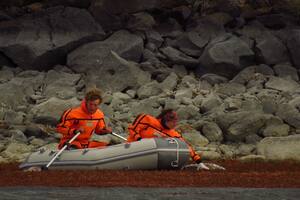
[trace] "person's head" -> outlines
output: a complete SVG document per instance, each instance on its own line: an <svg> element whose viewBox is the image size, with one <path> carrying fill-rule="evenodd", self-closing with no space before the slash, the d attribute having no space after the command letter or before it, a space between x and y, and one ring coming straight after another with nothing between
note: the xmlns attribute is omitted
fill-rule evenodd
<svg viewBox="0 0 300 200"><path fill-rule="evenodd" d="M102 101L101 91L100 90L96 88L91 88L93 89L89 89L86 93L85 98L86 103L86 107L89 113L92 114L96 112L98 108Z"/></svg>
<svg viewBox="0 0 300 200"><path fill-rule="evenodd" d="M171 109L166 109L168 110L164 110L156 117L159 119L161 119L161 122L164 127L168 129L174 129L176 127L178 119L177 113Z"/></svg>

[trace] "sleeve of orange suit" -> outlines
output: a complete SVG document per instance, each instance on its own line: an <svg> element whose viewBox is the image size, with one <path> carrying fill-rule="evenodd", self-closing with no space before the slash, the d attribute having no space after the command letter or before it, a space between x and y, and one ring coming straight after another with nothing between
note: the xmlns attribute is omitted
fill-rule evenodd
<svg viewBox="0 0 300 200"><path fill-rule="evenodd" d="M108 133L106 131L102 131L106 129L106 124L103 117L101 117L98 121L95 131L96 134L104 134Z"/></svg>
<svg viewBox="0 0 300 200"><path fill-rule="evenodd" d="M63 135L72 135L75 130L75 128L72 128L72 126L74 123L74 119L72 119L70 118L72 110L73 109L69 109L65 111L62 115L56 128L57 132L61 133Z"/></svg>
<svg viewBox="0 0 300 200"><path fill-rule="evenodd" d="M141 114L137 116L133 123L129 125L128 129L129 133L128 140L129 142L134 141L136 141L142 138L140 134L142 130L144 130L146 127L147 126L141 123L142 121L146 116L145 114Z"/></svg>
<svg viewBox="0 0 300 200"><path fill-rule="evenodd" d="M199 163L201 160L201 158L199 154L197 154L190 144L182 137L182 135L177 132L178 134L178 138L179 138L187 144L190 152L190 155L193 161L197 163Z"/></svg>

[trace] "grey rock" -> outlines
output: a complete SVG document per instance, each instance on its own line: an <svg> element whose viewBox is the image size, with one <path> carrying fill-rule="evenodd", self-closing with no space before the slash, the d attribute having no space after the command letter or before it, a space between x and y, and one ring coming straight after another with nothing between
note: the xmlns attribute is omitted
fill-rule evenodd
<svg viewBox="0 0 300 200"><path fill-rule="evenodd" d="M174 38L178 37L184 32L182 27L181 24L178 23L177 20L171 17L169 18L168 18L162 22L157 25L159 26L155 27L155 29L158 33L159 32L162 37Z"/></svg>
<svg viewBox="0 0 300 200"><path fill-rule="evenodd" d="M201 74L202 67L208 73L216 73L223 76L230 78L237 74L239 71L253 63L254 55L253 51L251 50L245 42L238 38L234 36L228 35L223 35L211 42L205 49L203 53L200 58L201 69L199 68L198 74Z"/></svg>
<svg viewBox="0 0 300 200"><path fill-rule="evenodd" d="M173 68L174 73L176 73L179 78L182 78L187 75L188 72L187 71L184 65L173 65L172 70Z"/></svg>
<svg viewBox="0 0 300 200"><path fill-rule="evenodd" d="M202 103L200 107L201 113L205 113L211 111L216 108L220 106L223 103L220 97L214 94L211 94L209 95L203 99Z"/></svg>
<svg viewBox="0 0 300 200"><path fill-rule="evenodd" d="M3 53L19 66L23 68L45 69L49 67L64 61L65 57L69 51L81 45L85 42L101 38L105 35L102 29L95 21L87 10L69 7L65 8L61 6L47 9L37 15L34 14L14 20L9 30L5 24L1 25L0 38L1 38L0 47Z"/></svg>
<svg viewBox="0 0 300 200"><path fill-rule="evenodd" d="M245 156L253 153L256 148L256 145L252 144L241 144L237 149L236 151L238 152L236 154L239 156Z"/></svg>
<svg viewBox="0 0 300 200"><path fill-rule="evenodd" d="M287 47L290 53L293 64L294 62L295 67L299 69L300 67L300 58L298 48L299 50L300 44L300 31L296 29L294 30L290 30L292 31L287 32L288 36L287 43Z"/></svg>
<svg viewBox="0 0 300 200"><path fill-rule="evenodd" d="M233 83L228 83L222 84L218 86L216 92L220 94L228 96L232 96L238 94L246 92L246 89L244 85L232 82Z"/></svg>
<svg viewBox="0 0 300 200"><path fill-rule="evenodd" d="M59 72L52 70L51 70L46 74L45 81L46 86L43 92L46 97L57 97L63 99L69 99L75 96L76 96L76 90L75 86L79 81L81 79L81 75L79 74L72 74L63 72Z"/></svg>
<svg viewBox="0 0 300 200"><path fill-rule="evenodd" d="M22 124L24 123L26 114L22 112L16 112L12 110L9 110L5 113L4 120L11 124Z"/></svg>
<svg viewBox="0 0 300 200"><path fill-rule="evenodd" d="M287 136L289 135L289 131L290 129L289 125L285 124L279 124L277 125L270 125L265 128L262 133L263 136L266 137L274 137Z"/></svg>
<svg viewBox="0 0 300 200"><path fill-rule="evenodd" d="M33 149L34 148L30 145L24 144L25 143L15 142L11 142L3 152L1 152L1 156L7 159L8 161L13 162L17 161L19 162L24 161L24 160Z"/></svg>
<svg viewBox="0 0 300 200"><path fill-rule="evenodd" d="M183 132L182 133L183 138L195 148L195 147L199 147L206 146L209 142L205 137L201 135L201 133L196 130L190 129L192 130L187 130Z"/></svg>
<svg viewBox="0 0 300 200"><path fill-rule="evenodd" d="M162 87L161 89L160 84L155 81L153 81L140 87L137 91L137 95L139 98L140 99L149 98L147 97L155 96L159 95L162 91Z"/></svg>
<svg viewBox="0 0 300 200"><path fill-rule="evenodd" d="M27 141L27 138L24 133L20 130L10 130L11 134L11 138L9 139L13 142L16 142L27 143L28 139Z"/></svg>
<svg viewBox="0 0 300 200"><path fill-rule="evenodd" d="M175 99L171 99L169 98L165 100L164 109L168 109L177 110L179 108L180 104L180 102L179 102Z"/></svg>
<svg viewBox="0 0 300 200"><path fill-rule="evenodd" d="M30 111L30 115L29 119L33 119L41 117L47 117L52 118L52 119L57 121L60 119L61 115L65 110L75 106L77 106L81 103L75 98L74 98L67 100L62 100L55 97L51 97L51 98L44 102L40 104L33 107Z"/></svg>
<svg viewBox="0 0 300 200"><path fill-rule="evenodd" d="M174 73L173 72L161 83L160 84L160 85L163 91L172 91L176 88L178 80L178 76Z"/></svg>
<svg viewBox="0 0 300 200"><path fill-rule="evenodd" d="M41 126L31 123L31 124L26 125L26 129L25 129L24 133L28 138L32 137L39 138L45 138L49 136L49 134L42 129Z"/></svg>
<svg viewBox="0 0 300 200"><path fill-rule="evenodd" d="M182 0L176 1L163 0L159 1L155 0L141 0L137 2L136 0L129 0L125 2L121 0L95 0L91 2L89 10L97 21L98 23L102 25L105 30L116 30L121 28L124 24L129 13L130 14L137 13L143 11L151 10L156 9L160 9L161 7L170 8L175 7L180 5L184 5L188 2Z"/></svg>
<svg viewBox="0 0 300 200"><path fill-rule="evenodd" d="M298 110L292 106L288 104L280 104L276 113L276 116L280 117L281 119L291 126L296 128L299 129L300 127L300 115L299 110Z"/></svg>
<svg viewBox="0 0 300 200"><path fill-rule="evenodd" d="M291 135L293 136L281 137L269 137L264 139L259 143L257 145L257 154L265 156L267 160L294 160L299 161L300 159L300 153L299 155L300 149L300 135Z"/></svg>
<svg viewBox="0 0 300 200"><path fill-rule="evenodd" d="M205 137L211 142L222 142L223 140L223 135L222 131L216 123L211 122L209 123L205 123L202 128L202 132Z"/></svg>
<svg viewBox="0 0 300 200"><path fill-rule="evenodd" d="M180 120L182 120L195 119L200 118L199 108L193 105L190 105L186 106L180 106L177 111L178 116Z"/></svg>
<svg viewBox="0 0 300 200"><path fill-rule="evenodd" d="M277 112L278 106L279 104L283 103L282 100L283 98L280 92L275 90L265 89L258 91L257 95L256 95L259 100L260 100L263 107L263 110L265 113L274 114Z"/></svg>
<svg viewBox="0 0 300 200"><path fill-rule="evenodd" d="M180 102L182 101L182 98L192 98L193 96L193 91L189 88L182 88L184 89L180 89L176 91L175 95L175 99Z"/></svg>
<svg viewBox="0 0 300 200"><path fill-rule="evenodd" d="M220 76L216 74L212 74L208 73L209 74L203 74L205 75L201 76L200 80L203 81L203 80L207 81L210 85L214 86L215 84L219 84L228 82L228 79L226 77Z"/></svg>
<svg viewBox="0 0 300 200"><path fill-rule="evenodd" d="M38 148L44 146L46 143L44 140L35 138L34 139L30 141L30 144L36 148Z"/></svg>
<svg viewBox="0 0 300 200"><path fill-rule="evenodd" d="M271 37L273 36L270 31L266 28L259 22L255 20L254 20L250 22L245 26L241 29L237 30L237 33L241 35L246 36L246 37L254 39L255 41L259 41L264 39L267 37Z"/></svg>
<svg viewBox="0 0 300 200"><path fill-rule="evenodd" d="M171 45L184 53L189 56L198 57L201 55L203 46L203 39L198 33L194 31L189 31L191 32L186 32L179 36Z"/></svg>
<svg viewBox="0 0 300 200"><path fill-rule="evenodd" d="M127 90L126 92L131 98L135 98L136 94L136 91L134 90Z"/></svg>
<svg viewBox="0 0 300 200"><path fill-rule="evenodd" d="M277 77L271 77L267 83L266 82L265 87L268 89L272 89L285 92L294 92L299 88L299 84L293 80L288 80Z"/></svg>
<svg viewBox="0 0 300 200"><path fill-rule="evenodd" d="M190 98L184 97L181 99L181 103L184 105L191 105L193 102L194 101Z"/></svg>
<svg viewBox="0 0 300 200"><path fill-rule="evenodd" d="M245 85L250 81L257 78L258 74L266 75L266 76L270 75L274 75L274 72L272 68L266 65L262 64L258 65L256 65L250 66L244 69L237 74L232 80L232 82L240 83L241 84Z"/></svg>
<svg viewBox="0 0 300 200"><path fill-rule="evenodd" d="M213 151L202 151L200 152L201 154L201 159L206 160L218 160L222 159L222 157L220 153Z"/></svg>
<svg viewBox="0 0 300 200"><path fill-rule="evenodd" d="M255 144L262 140L263 138L255 134L252 134L245 137L245 143L248 144Z"/></svg>
<svg viewBox="0 0 300 200"><path fill-rule="evenodd" d="M115 92L114 94L113 92L113 97L112 101L114 101L114 99L118 99L123 101L124 103L128 103L131 99L131 98L128 94L120 92Z"/></svg>
<svg viewBox="0 0 300 200"><path fill-rule="evenodd" d="M199 61L189 56L174 48L170 47L163 47L165 48L160 48L160 51L167 57L170 62L174 65L174 64L187 66L192 68L198 65L199 63Z"/></svg>
<svg viewBox="0 0 300 200"><path fill-rule="evenodd" d="M6 67L2 67L0 71L0 84L7 82L13 78L14 77L14 73L13 70L9 69L11 68Z"/></svg>
<svg viewBox="0 0 300 200"><path fill-rule="evenodd" d="M266 122L266 118L265 116L261 114L253 113L252 115L248 115L243 118L241 118L239 119L229 126L229 127L225 132L225 137L226 141L231 141L235 142L240 141L245 141L245 137L252 134L258 133L262 127L263 127Z"/></svg>
<svg viewBox="0 0 300 200"><path fill-rule="evenodd" d="M156 47L159 48L163 42L164 41L160 34L156 31L152 30L148 30L147 32L146 30L146 37L149 43L151 43L155 44Z"/></svg>
<svg viewBox="0 0 300 200"><path fill-rule="evenodd" d="M156 22L152 15L146 12L138 12L140 13L135 13L130 16L128 20L126 25L127 29L135 31L144 31L151 30L156 24Z"/></svg>
<svg viewBox="0 0 300 200"><path fill-rule="evenodd" d="M293 67L289 64L278 64L273 67L274 69L274 71L276 75L282 78L290 78L295 81L299 81L299 77L297 71L297 69Z"/></svg>
<svg viewBox="0 0 300 200"><path fill-rule="evenodd" d="M104 91L108 91L115 92L119 91L126 92L123 90L130 89L136 89L150 81L150 74L140 69L136 63L126 61L115 53L116 52L111 52L107 57L104 65L99 69L95 71L93 70L88 71L85 80L87 86L91 86L95 85L99 88Z"/></svg>
<svg viewBox="0 0 300 200"><path fill-rule="evenodd" d="M195 88L195 86L200 82L192 75L187 75L183 77L180 84L179 84L178 88Z"/></svg>
<svg viewBox="0 0 300 200"><path fill-rule="evenodd" d="M155 116L156 116L160 113L161 109L161 107L159 103L158 102L158 97L157 97L153 96L155 97L151 97L138 101L140 102L131 102L129 103L130 111L131 112L133 116L137 116L138 114L143 113L149 114Z"/></svg>
<svg viewBox="0 0 300 200"><path fill-rule="evenodd" d="M193 97L192 102L196 107L200 107L204 98L205 97L201 94L197 95L194 99Z"/></svg>
<svg viewBox="0 0 300 200"><path fill-rule="evenodd" d="M219 149L224 156L224 158L229 159L234 159L236 156L235 152L236 152L237 147L232 145L227 145L223 144L219 146Z"/></svg>
<svg viewBox="0 0 300 200"><path fill-rule="evenodd" d="M272 65L277 64L284 62L289 61L287 49L286 48L282 42L274 36L272 37L266 37L258 42L256 45L256 55L258 58L258 60L268 65Z"/></svg>
<svg viewBox="0 0 300 200"><path fill-rule="evenodd" d="M127 60L138 62L140 60L143 50L143 42L142 38L125 30L121 30L116 32L104 41L96 42L92 42L79 47L68 55L67 61L67 65L72 69L77 72L84 72L89 69L98 69L106 66L108 61L110 52L113 51L123 58Z"/></svg>

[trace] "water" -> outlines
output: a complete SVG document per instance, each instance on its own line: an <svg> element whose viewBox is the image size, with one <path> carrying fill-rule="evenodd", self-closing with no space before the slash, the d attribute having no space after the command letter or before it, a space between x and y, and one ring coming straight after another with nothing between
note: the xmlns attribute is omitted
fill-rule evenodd
<svg viewBox="0 0 300 200"><path fill-rule="evenodd" d="M118 200L122 199L131 200L151 200L155 199L160 200L187 200L191 199L212 200L287 200L300 200L300 189L281 189L277 188L273 189L255 189L251 188L247 189L243 188L172 188L145 188L123 187L100 188L88 187L67 188L61 187L2 187L0 190L0 200L78 200L76 199L85 200L85 199L92 200L106 199L109 200Z"/></svg>

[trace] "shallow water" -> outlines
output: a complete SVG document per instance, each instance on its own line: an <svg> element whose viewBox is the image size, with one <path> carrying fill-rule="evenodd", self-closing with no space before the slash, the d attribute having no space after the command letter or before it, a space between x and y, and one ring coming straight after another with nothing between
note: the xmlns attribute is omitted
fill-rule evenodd
<svg viewBox="0 0 300 200"><path fill-rule="evenodd" d="M190 199L213 200L221 199L224 200L300 200L300 189L282 189L278 188L272 189L232 188L148 188L120 187L101 188L83 187L72 188L54 187L0 187L0 200L51 200L67 200L82 199L95 200L101 199L118 200L122 199L131 200L151 200L155 199L162 200L186 200Z"/></svg>

